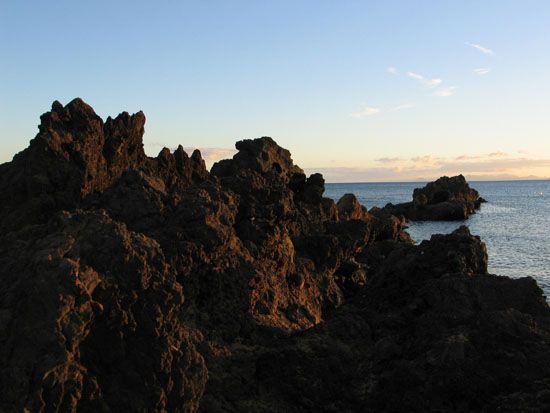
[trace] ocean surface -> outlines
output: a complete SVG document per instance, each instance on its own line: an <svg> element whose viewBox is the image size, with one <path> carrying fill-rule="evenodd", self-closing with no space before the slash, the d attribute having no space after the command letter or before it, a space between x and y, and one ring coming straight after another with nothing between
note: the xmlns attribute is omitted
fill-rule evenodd
<svg viewBox="0 0 550 413"><path fill-rule="evenodd" d="M489 273L508 276L515 278L529 276L535 278L548 297L550 297L550 181L534 181L523 181L469 182L470 186L476 189L488 202L482 205L480 210L466 221L452 222L422 222L410 223L408 231L415 241L420 242L437 233L450 233L461 225L467 225L472 233L480 236L487 246L489 258ZM332 198L336 201L346 193L354 193L360 202L369 209L374 206L383 207L387 202L400 203L412 200L412 193L415 187L423 187L425 183L360 183L326 184L325 196Z"/></svg>

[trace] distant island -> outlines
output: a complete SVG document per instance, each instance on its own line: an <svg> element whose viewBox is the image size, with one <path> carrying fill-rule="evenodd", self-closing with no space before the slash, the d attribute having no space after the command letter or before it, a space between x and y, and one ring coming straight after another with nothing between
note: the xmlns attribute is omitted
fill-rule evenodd
<svg viewBox="0 0 550 413"><path fill-rule="evenodd" d="M412 202L367 210L352 193L336 201L324 196L325 182L321 174L306 175L292 160L290 152L268 137L237 142L234 158L215 163L209 172L198 149L189 156L181 146L173 152L164 148L155 158L146 156L143 147L145 115L124 113L104 121L78 97L65 106L56 101L42 117L38 133L27 148L0 167L0 411L59 412L185 412L546 411L550 410L550 310L541 289L531 277L515 279L488 274L486 245L465 226L415 245L405 228L407 220L466 220L485 200L461 176L441 178L414 192Z"/></svg>

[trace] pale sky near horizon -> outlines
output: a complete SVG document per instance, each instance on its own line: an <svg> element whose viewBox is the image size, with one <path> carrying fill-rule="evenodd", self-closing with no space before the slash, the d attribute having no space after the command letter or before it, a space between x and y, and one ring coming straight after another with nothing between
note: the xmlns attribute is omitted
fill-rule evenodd
<svg viewBox="0 0 550 413"><path fill-rule="evenodd" d="M292 152L294 161L309 172L321 171L329 182L390 181L432 179L444 174L464 173L470 179L550 178L550 1L285 1L269 2L251 1L74 2L64 1L2 1L0 8L0 162L7 162L35 136L40 115L57 99L65 104L78 95L91 105L101 117L143 110L147 116L145 148L152 157L164 146L200 147L209 162L232 155L235 140L269 135Z"/></svg>

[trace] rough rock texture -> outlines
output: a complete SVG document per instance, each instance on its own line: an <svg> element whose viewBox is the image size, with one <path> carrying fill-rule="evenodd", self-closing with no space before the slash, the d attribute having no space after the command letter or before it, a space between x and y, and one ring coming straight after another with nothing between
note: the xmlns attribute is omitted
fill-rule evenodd
<svg viewBox="0 0 550 413"><path fill-rule="evenodd" d="M208 173L198 150L189 157L180 146L174 153L164 148L155 159L143 153L144 114L123 114L104 122L79 98L64 106L55 101L28 148L0 167L0 411L310 412L315 411L540 411L550 407L550 312L540 289L530 277L516 280L488 275L485 245L463 228L448 236L437 235L415 247L404 229L404 220L383 209L367 210L349 193L337 202L324 197L324 178L318 173L308 177L271 138L239 141L234 159L220 161Z"/></svg>
<svg viewBox="0 0 550 413"><path fill-rule="evenodd" d="M442 177L433 182L428 183L424 188L416 188L413 193L413 201L396 205L388 204L384 208L388 213L405 217L406 219L415 221L432 220L462 220L466 219L477 210L484 201L476 190L470 187L463 175L459 175L452 177Z"/></svg>
<svg viewBox="0 0 550 413"><path fill-rule="evenodd" d="M115 222L103 212L76 211L56 213L46 225L38 226L5 237L0 248L2 282L1 367L2 411L13 411L26 408L32 411L98 411L111 409L115 411L158 411L179 409L191 411L196 410L207 376L203 358L194 347L201 333L186 326L181 319L181 308L184 302L183 288L176 280L176 274L167 263L157 242L141 234L129 232L124 224Z"/></svg>
<svg viewBox="0 0 550 413"><path fill-rule="evenodd" d="M46 222L55 211L72 209L80 205L83 200L110 187L126 172L141 171L162 183L166 189L183 188L207 178L208 173L198 151L190 159L181 147L172 154L165 147L156 159L149 158L144 154L142 138L144 132L145 116L141 111L133 115L123 112L114 119L109 117L106 122L96 115L92 108L80 99L75 99L64 107L57 101L52 104L52 110L42 115L38 134L31 142L29 148L16 155L11 163L0 166L0 214L1 218L0 231L8 231L28 224Z"/></svg>
<svg viewBox="0 0 550 413"><path fill-rule="evenodd" d="M464 227L450 235L433 237L419 246L403 245L392 252L358 295L340 308L338 314L313 329L291 338L282 345L261 356L256 363L256 374L259 380L257 396L272 411L480 411L542 411L549 408L548 391L550 384L550 344L548 307L534 281L529 278L516 280L488 275L486 270L487 258L483 244Z"/></svg>

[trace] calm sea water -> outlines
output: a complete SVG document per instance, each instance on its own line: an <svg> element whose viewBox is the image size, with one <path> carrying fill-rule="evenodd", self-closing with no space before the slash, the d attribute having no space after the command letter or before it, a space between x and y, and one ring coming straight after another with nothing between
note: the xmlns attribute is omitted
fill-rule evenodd
<svg viewBox="0 0 550 413"><path fill-rule="evenodd" d="M487 246L489 257L489 273L514 277L531 276L535 278L548 297L550 297L550 181L500 181L498 182L470 182L470 186L478 190L488 203L482 204L480 211L465 221L455 222L425 222L411 223L408 230L415 241L419 242L436 233L450 233L461 225L467 225L472 233L480 236ZM411 201L414 188L424 186L424 183L348 183L344 184L327 184L325 195L337 201L344 193L354 193L360 202L368 208L375 206L384 206L387 202L397 203Z"/></svg>

